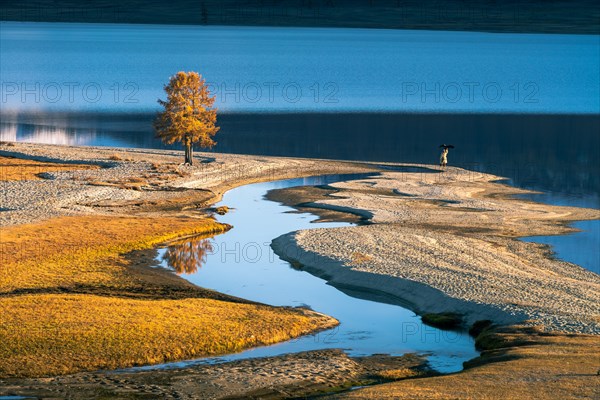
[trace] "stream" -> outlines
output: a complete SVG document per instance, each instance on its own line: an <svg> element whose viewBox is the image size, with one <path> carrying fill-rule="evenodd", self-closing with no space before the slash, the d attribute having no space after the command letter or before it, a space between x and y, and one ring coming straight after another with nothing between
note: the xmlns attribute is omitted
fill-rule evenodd
<svg viewBox="0 0 600 400"><path fill-rule="evenodd" d="M233 210L217 220L233 225L234 229L213 238L194 238L160 249L158 259L162 267L173 269L184 278L197 285L231 295L276 306L309 307L314 310L334 317L341 322L338 327L278 344L255 348L231 355L142 367L136 369L182 367L197 363L224 362L247 358L273 356L317 349L340 348L351 356L364 356L376 354L402 355L408 352L426 355L432 368L445 373L462 370L462 362L478 356L473 339L465 332L440 330L423 324L419 316L410 310L397 305L385 303L385 298L375 301L354 297L339 290L320 278L295 268L275 255L270 246L271 241L278 236L295 230L341 227L353 225L345 222L314 222L319 218L311 213L298 212L292 208L266 199L265 195L269 190L300 186L318 186L346 180L367 178L368 174L347 175L330 175L275 181L246 185L228 191L216 206L225 205ZM359 297L370 297L358 293Z"/></svg>

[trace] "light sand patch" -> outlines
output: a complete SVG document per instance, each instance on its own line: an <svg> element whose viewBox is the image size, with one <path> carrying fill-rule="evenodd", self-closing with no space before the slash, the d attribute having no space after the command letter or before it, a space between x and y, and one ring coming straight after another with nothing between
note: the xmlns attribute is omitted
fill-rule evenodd
<svg viewBox="0 0 600 400"><path fill-rule="evenodd" d="M23 162L58 163L93 163L107 167L95 170L57 171L45 173L49 179L41 181L3 181L0 196L0 227L38 221L52 217L70 215L127 215L142 213L156 213L181 211L205 207L219 200L225 191L244 184L274 180L326 174L341 174L374 171L378 170L374 166L360 163L278 157L268 157L211 153L197 153L195 166L183 166L182 151L142 149L119 149L103 147L74 147L25 143L2 143L0 147L0 156L21 158Z"/></svg>

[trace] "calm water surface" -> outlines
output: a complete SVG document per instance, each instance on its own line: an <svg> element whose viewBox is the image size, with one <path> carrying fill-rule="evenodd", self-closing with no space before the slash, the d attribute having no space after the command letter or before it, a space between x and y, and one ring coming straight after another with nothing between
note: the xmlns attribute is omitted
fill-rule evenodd
<svg viewBox="0 0 600 400"><path fill-rule="evenodd" d="M542 236L526 237L522 239L531 242L546 244L552 247L553 252L557 258L576 264L600 275L600 220L593 220L589 221L578 221L569 225L581 231L565 235L551 236ZM599 208L580 199L567 196L553 195L549 193L522 196L531 200L553 204L571 206L578 206L594 208Z"/></svg>
<svg viewBox="0 0 600 400"><path fill-rule="evenodd" d="M599 35L526 34L326 28L243 27L1 22L0 27L1 69L3 89L2 108L6 111L42 110L115 111L139 112L157 109L156 99L162 96L162 86L176 71L200 71L212 85L219 109L230 111L357 111L572 113L598 113L600 109L600 70Z"/></svg>
<svg viewBox="0 0 600 400"><path fill-rule="evenodd" d="M337 318L341 325L331 330L272 346L258 348L216 359L220 362L244 358L275 355L316 349L341 348L351 355L358 356L381 353L397 355L413 352L428 354L432 366L441 371L450 372L462 369L462 362L477 356L473 340L466 332L443 331L424 325L415 313L401 306L352 297L307 272L295 269L272 252L270 244L273 239L289 231L349 226L349 223L314 223L316 216L306 213L295 213L295 209L264 199L267 190L304 185L320 185L368 175L332 175L245 185L227 192L219 204L235 208L231 212L218 218L221 222L230 223L235 227L226 233L210 239L197 239L160 250L161 264L179 271L183 277L198 285L232 295L273 305L306 306ZM215 359L209 359L192 362L211 362ZM186 363L173 363L169 366L180 366Z"/></svg>

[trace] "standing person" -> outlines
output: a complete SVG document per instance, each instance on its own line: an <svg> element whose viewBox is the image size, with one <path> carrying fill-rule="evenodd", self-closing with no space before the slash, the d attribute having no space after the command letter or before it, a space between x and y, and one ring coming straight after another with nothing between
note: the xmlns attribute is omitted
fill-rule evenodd
<svg viewBox="0 0 600 400"><path fill-rule="evenodd" d="M439 146L441 147L439 148L443 148L442 152L440 156L440 167L445 168L447 164L447 156L450 148L454 148L454 146L453 145L449 145L443 144Z"/></svg>
<svg viewBox="0 0 600 400"><path fill-rule="evenodd" d="M444 148L440 156L440 167L445 168L447 164L447 159L448 149L446 148Z"/></svg>

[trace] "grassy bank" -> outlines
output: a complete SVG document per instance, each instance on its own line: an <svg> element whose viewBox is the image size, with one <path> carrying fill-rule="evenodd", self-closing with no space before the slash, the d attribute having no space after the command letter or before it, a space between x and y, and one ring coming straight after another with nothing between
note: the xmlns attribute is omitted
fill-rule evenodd
<svg viewBox="0 0 600 400"><path fill-rule="evenodd" d="M275 343L333 324L330 318L305 315L300 312L266 306L200 298L172 299L136 299L80 294L44 294L6 297L0 300L1 323L0 328L0 377L57 375L89 370L108 369L178 360L239 351L247 347Z"/></svg>
<svg viewBox="0 0 600 400"><path fill-rule="evenodd" d="M277 308L254 304L194 286L169 271L147 268L143 251L167 240L191 234L224 232L229 227L209 219L181 218L156 218L84 216L57 218L40 223L3 228L1 237L3 274L0 283L0 376L42 376L155 363L237 351L247 347L280 341L335 324L333 319L301 311Z"/></svg>
<svg viewBox="0 0 600 400"><path fill-rule="evenodd" d="M164 362L237 351L253 346L273 343L336 325L336 320L310 311L266 306L198 287L169 271L148 266L155 256L154 248L159 244L187 236L212 235L224 232L232 227L206 217L176 216L164 213L157 217L88 215L58 217L34 223L1 227L0 240L0 377L36 377ZM37 174L24 174L23 160L5 159L24 179L37 178ZM43 168L64 168L45 162Z"/></svg>
<svg viewBox="0 0 600 400"><path fill-rule="evenodd" d="M218 223L212 219L205 219L178 217L116 217L95 216L61 217L38 223L4 227L0 239L4 272L0 278L0 294L13 294L33 292L100 291L109 294L123 294L147 296L160 293L160 289L166 286L173 290L189 290L194 287L172 274L158 270L150 270L142 265L148 260L133 257L127 253L152 248L158 244L183 236L219 233L226 231L230 226Z"/></svg>

